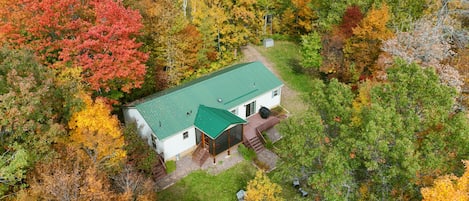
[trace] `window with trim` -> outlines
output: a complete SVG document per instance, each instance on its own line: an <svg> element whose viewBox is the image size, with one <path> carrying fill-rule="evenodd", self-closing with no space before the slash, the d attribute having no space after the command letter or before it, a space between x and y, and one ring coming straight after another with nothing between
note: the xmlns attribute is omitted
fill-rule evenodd
<svg viewBox="0 0 469 201"><path fill-rule="evenodd" d="M156 140L156 136L155 138L154 134L151 134L151 139L153 148L156 149L157 147Z"/></svg>
<svg viewBox="0 0 469 201"><path fill-rule="evenodd" d="M183 133L183 139L187 139L188 137L188 132L187 131Z"/></svg>
<svg viewBox="0 0 469 201"><path fill-rule="evenodd" d="M246 105L245 106L245 116L248 117L255 113L256 109L256 101L254 101Z"/></svg>
<svg viewBox="0 0 469 201"><path fill-rule="evenodd" d="M272 98L277 96L278 94L278 89L273 91L272 92Z"/></svg>

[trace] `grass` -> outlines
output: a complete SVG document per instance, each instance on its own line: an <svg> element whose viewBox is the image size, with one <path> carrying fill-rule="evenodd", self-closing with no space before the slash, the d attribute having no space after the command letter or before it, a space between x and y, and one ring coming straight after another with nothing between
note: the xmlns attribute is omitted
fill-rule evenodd
<svg viewBox="0 0 469 201"><path fill-rule="evenodd" d="M172 160L168 161L165 162L166 167L166 171L168 175L169 174L176 170L176 162Z"/></svg>
<svg viewBox="0 0 469 201"><path fill-rule="evenodd" d="M305 73L299 62L300 62L301 58L299 50L299 46L293 42L283 41L275 41L275 46L270 48L266 48L262 46L256 46L256 49L264 56L273 63L275 64L275 67L284 81L295 90L302 93L308 93L312 92L310 85L311 76Z"/></svg>
<svg viewBox="0 0 469 201"><path fill-rule="evenodd" d="M201 170L193 172L172 186L158 193L158 200L163 201L172 201L176 200L185 201L203 201L207 200L228 201L236 200L236 192L242 189L246 190L247 182L255 177L255 171L257 170L249 161L243 161L235 166L215 176Z"/></svg>
<svg viewBox="0 0 469 201"><path fill-rule="evenodd" d="M253 150L246 147L245 145L241 144L238 148L238 152L241 154L244 159L248 161L252 161L256 156L256 152Z"/></svg>

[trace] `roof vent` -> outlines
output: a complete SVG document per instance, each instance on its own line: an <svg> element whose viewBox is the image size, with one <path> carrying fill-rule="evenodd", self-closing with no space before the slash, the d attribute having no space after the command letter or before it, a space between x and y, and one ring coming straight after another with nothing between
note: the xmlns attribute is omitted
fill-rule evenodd
<svg viewBox="0 0 469 201"><path fill-rule="evenodd" d="M220 103L223 101L222 98L218 98L217 101Z"/></svg>

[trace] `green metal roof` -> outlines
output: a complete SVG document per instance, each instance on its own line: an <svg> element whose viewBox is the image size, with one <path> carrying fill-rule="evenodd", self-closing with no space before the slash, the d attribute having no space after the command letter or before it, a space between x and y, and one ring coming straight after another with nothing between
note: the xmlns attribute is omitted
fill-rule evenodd
<svg viewBox="0 0 469 201"><path fill-rule="evenodd" d="M246 121L226 110L204 106L205 105L200 105L196 116L194 124L197 128L201 130L211 138L215 139L221 134L222 134L225 129L232 125L246 123Z"/></svg>
<svg viewBox="0 0 469 201"><path fill-rule="evenodd" d="M190 127L194 125L196 114L200 105L228 110L271 90L279 87L283 85L281 81L260 62L254 62L250 63L240 64L225 68L219 71L177 87L157 93L140 101L129 104L128 106L135 107L139 112L159 139L162 140L174 134Z"/></svg>

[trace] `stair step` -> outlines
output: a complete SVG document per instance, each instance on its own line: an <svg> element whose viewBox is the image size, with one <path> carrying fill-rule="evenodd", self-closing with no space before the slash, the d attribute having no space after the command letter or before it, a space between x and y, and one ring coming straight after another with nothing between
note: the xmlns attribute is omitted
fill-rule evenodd
<svg viewBox="0 0 469 201"><path fill-rule="evenodd" d="M205 161L206 161L209 156L209 154L208 150L203 148L200 146L196 148L196 149L193 153L192 157L193 161L197 163L201 166L202 166Z"/></svg>
<svg viewBox="0 0 469 201"><path fill-rule="evenodd" d="M166 176L167 174L165 168L160 164L155 167L154 166L153 175L154 179L160 179Z"/></svg>
<svg viewBox="0 0 469 201"><path fill-rule="evenodd" d="M258 139L260 138L254 137L250 139L248 139L248 143L249 142L251 148L257 153L258 153L266 148L264 147L263 143Z"/></svg>

